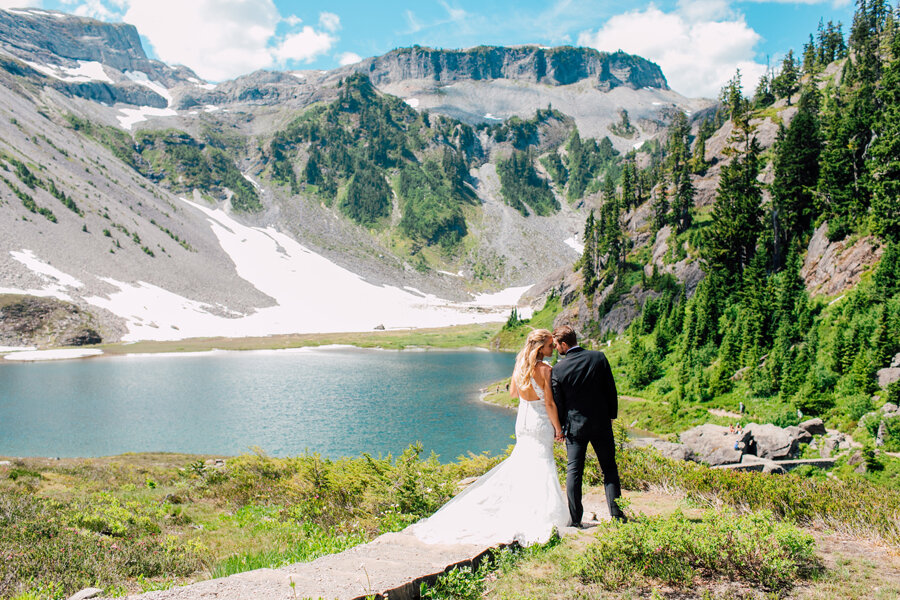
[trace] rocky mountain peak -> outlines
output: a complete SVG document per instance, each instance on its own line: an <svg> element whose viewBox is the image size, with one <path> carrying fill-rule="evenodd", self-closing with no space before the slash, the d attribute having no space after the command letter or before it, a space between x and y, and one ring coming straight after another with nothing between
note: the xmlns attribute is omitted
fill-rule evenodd
<svg viewBox="0 0 900 600"><path fill-rule="evenodd" d="M669 89L665 78L659 66L645 59L622 52L606 53L590 48L565 46L549 48L538 46L516 46L510 47L482 46L461 50L447 50L413 46L392 51L382 56L367 59L349 68L366 72L377 86L417 79L429 79L438 84L448 84L463 80L477 81L499 79L517 80L558 86L571 84L586 80L590 81L599 89L606 91L621 86L637 89L648 87L665 90Z"/></svg>
<svg viewBox="0 0 900 600"><path fill-rule="evenodd" d="M0 10L0 47L18 58L44 64L57 64L60 58L78 61L95 61L122 71L131 70L150 72L150 62L142 46L137 29L132 25L121 23L108 23L55 11L33 9Z"/></svg>

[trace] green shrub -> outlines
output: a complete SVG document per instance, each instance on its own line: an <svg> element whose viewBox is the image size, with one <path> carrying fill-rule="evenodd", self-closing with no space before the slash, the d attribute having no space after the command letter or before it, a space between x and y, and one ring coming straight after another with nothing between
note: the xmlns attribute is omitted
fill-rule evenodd
<svg viewBox="0 0 900 600"><path fill-rule="evenodd" d="M3 490L0 494L0 598L33 592L41 597L64 597L86 587L119 585L134 577L175 577L187 575L199 569L204 564L206 551L195 543L178 541L175 537L156 534L113 537L70 526L69 506L16 491ZM122 524L125 515L117 513L114 520L107 512L106 518ZM105 502L108 509L112 503Z"/></svg>
<svg viewBox="0 0 900 600"><path fill-rule="evenodd" d="M768 510L779 518L802 524L823 523L829 527L869 537L878 537L890 544L900 544L900 489L877 486L859 477L842 480L773 476L759 473L716 470L695 463L668 460L652 449L630 448L616 454L623 486L627 489L646 489L652 486L683 490L692 500L714 504L722 503L744 510ZM584 479L589 484L602 483L602 476L589 460Z"/></svg>
<svg viewBox="0 0 900 600"><path fill-rule="evenodd" d="M689 520L680 513L666 517L641 517L623 525L612 523L601 524L596 535L597 541L588 548L581 559L579 577L586 583L599 583L609 589L655 582L678 587L688 587L697 576L723 577L765 589L780 590L791 587L797 580L807 576L818 569L813 538L790 525L777 522L771 514L763 512L740 515L727 511L723 513L709 512L699 521Z"/></svg>

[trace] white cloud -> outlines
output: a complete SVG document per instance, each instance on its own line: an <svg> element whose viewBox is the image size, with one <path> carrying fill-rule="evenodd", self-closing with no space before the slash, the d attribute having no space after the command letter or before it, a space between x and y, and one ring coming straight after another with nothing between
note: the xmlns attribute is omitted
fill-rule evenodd
<svg viewBox="0 0 900 600"><path fill-rule="evenodd" d="M40 8L42 4L41 0L0 0L0 9L21 8Z"/></svg>
<svg viewBox="0 0 900 600"><path fill-rule="evenodd" d="M351 52L343 52L339 57L339 61L340 65L344 66L354 64L359 62L363 59L361 56L355 53Z"/></svg>
<svg viewBox="0 0 900 600"><path fill-rule="evenodd" d="M659 64L673 89L689 97L716 97L723 84L740 68L746 93L750 94L767 67L754 61L754 47L762 37L748 26L742 15L732 13L726 4L720 0L682 0L676 10L667 13L652 5L644 10L632 11L612 17L597 32L584 32L579 36L578 43L606 51L621 50L644 57Z"/></svg>
<svg viewBox="0 0 900 600"><path fill-rule="evenodd" d="M408 25L407 34L416 33L422 30L434 28L449 24L453 24L462 25L469 15L464 9L452 6L445 0L440 0L439 3L443 7L447 14L445 18L440 18L430 22L422 22L411 10L407 9L405 13Z"/></svg>
<svg viewBox="0 0 900 600"><path fill-rule="evenodd" d="M330 32L335 32L341 28L340 17L336 14L328 12L322 12L319 16L319 23L320 27Z"/></svg>
<svg viewBox="0 0 900 600"><path fill-rule="evenodd" d="M306 26L299 32L287 35L279 46L274 50L274 54L277 59L283 62L290 60L299 60L310 62L319 56L329 51L337 39L327 33L316 31L311 26Z"/></svg>

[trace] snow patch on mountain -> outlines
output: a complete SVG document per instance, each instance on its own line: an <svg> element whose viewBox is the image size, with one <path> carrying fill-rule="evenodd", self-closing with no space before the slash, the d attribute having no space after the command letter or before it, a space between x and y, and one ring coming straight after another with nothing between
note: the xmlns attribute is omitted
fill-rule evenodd
<svg viewBox="0 0 900 600"><path fill-rule="evenodd" d="M129 130L137 123L144 121L151 117L157 117L176 116L178 112L173 109L167 108L158 108L147 106L142 106L135 108L120 108L118 112L123 113L116 117L123 128Z"/></svg>
<svg viewBox="0 0 900 600"><path fill-rule="evenodd" d="M94 61L78 61L78 67L66 67L58 65L50 65L38 63L31 61L23 61L33 69L46 75L62 81L71 82L85 82L96 81L113 84L113 81L105 71L101 63Z"/></svg>
<svg viewBox="0 0 900 600"><path fill-rule="evenodd" d="M172 101L172 97L167 88L157 81L150 80L146 73L138 71L125 71L124 73L125 77L138 84L146 87L165 99L168 103L167 106L170 106Z"/></svg>

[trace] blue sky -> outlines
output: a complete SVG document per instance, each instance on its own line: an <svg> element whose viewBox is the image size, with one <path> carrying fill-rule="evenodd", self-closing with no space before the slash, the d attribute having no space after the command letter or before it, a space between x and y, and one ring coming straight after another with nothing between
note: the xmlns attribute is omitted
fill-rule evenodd
<svg viewBox="0 0 900 600"><path fill-rule="evenodd" d="M820 19L842 21L848 31L854 8L850 0L800 1L671 0L652 2L565 0L549 2L498 0L442 0L362 2L351 0L331 0L327 2L301 2L294 0L0 0L0 8L27 5L70 12L112 21L124 21L137 25L149 53L167 62L186 64L207 80L220 81L259 69L329 69L365 57L385 53L393 48L412 45L458 48L484 44L585 45L608 51L623 49L659 63L673 88L686 96L712 96L738 67L745 75L745 86L752 89L768 60L776 66L789 47L798 52Z"/></svg>

